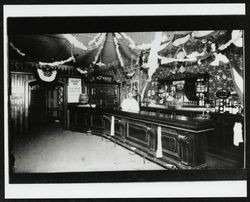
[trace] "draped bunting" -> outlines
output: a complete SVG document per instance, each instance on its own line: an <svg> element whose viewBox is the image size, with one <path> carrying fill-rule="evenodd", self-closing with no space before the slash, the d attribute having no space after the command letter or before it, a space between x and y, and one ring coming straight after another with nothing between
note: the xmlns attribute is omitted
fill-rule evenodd
<svg viewBox="0 0 250 202"><path fill-rule="evenodd" d="M78 60L76 64L85 74L85 67L88 68L90 62L91 63L100 66L104 66L108 69L110 68L122 74L118 77L127 81L126 75L127 59L131 57L126 56L135 52L135 56L139 55L139 50L145 52L150 52L145 64L148 69L148 78L150 79L158 67L158 61L160 60L161 64L166 64L178 62L185 62L185 69L188 63L192 64L194 71L200 71L201 63L207 63L212 70L215 66L215 70L221 66L228 65L230 56L227 52L235 47L243 49L243 30L237 30L227 31L223 30L204 30L200 31L188 31L162 32L161 36L159 36L158 40L154 39L152 43L145 42L137 44L127 33L115 32L113 40L107 40L107 33L99 33L86 42L87 47L72 34L64 34L69 40L72 39L70 43L75 47L88 51L85 57L89 57L92 53L88 46L99 48L94 53L93 57L87 60L86 64L83 64L84 68L79 66ZM114 62L117 62L116 67L122 66L126 68L120 68L119 71L112 67L112 65L102 63L100 56L106 42L114 43L115 53L119 59ZM243 95L243 70L237 67L244 65L240 64L236 64L235 60L230 59L231 67L231 73L238 93L241 98ZM39 62L39 66L49 65L56 70L63 68L63 64L74 60L73 55L67 59L50 63L46 62ZM21 46L17 48L14 44L10 42L11 49L12 49L22 56L28 56L22 50ZM149 41L153 40L151 34ZM81 59L80 62L85 61ZM119 61L120 65L117 65Z"/></svg>
<svg viewBox="0 0 250 202"><path fill-rule="evenodd" d="M57 71L55 70L50 71L46 71L41 69L37 69L38 74L41 80L47 82L53 82L55 80L57 73Z"/></svg>
<svg viewBox="0 0 250 202"><path fill-rule="evenodd" d="M159 66L158 61L158 52L160 48L160 47L162 32L156 32L155 34L155 38L152 42L151 45L151 49L149 55L148 62L146 66L149 67L148 74L150 80L152 76L155 71L158 67Z"/></svg>
<svg viewBox="0 0 250 202"><path fill-rule="evenodd" d="M117 39L121 39L123 37L118 33L114 33L114 34Z"/></svg>
<svg viewBox="0 0 250 202"><path fill-rule="evenodd" d="M77 48L84 50L87 50L87 47L82 44L81 42L76 39L76 37L75 37L71 34L63 34L64 37L73 45Z"/></svg>
<svg viewBox="0 0 250 202"><path fill-rule="evenodd" d="M238 47L242 47L243 45L242 30L233 30L231 34L231 38L227 43L222 45L217 49L222 50L223 50L230 46L232 43Z"/></svg>
<svg viewBox="0 0 250 202"><path fill-rule="evenodd" d="M241 51L237 50L241 48L235 48L233 44L232 46L233 46L230 53L229 54L230 60L231 74L233 78L234 85L237 93L239 96L242 103L243 103L244 97L243 76L244 64L242 55Z"/></svg>
<svg viewBox="0 0 250 202"><path fill-rule="evenodd" d="M244 93L243 84L243 58L236 58L235 55L242 55L242 51L238 51L238 49L242 49L243 45L243 34L242 30L233 30L231 33L231 39L226 43L222 45L217 49L222 50L224 50L228 48L230 45L231 49L229 55L232 59L230 60L231 64L230 66L231 68L231 73L236 91L242 103L243 103L243 91Z"/></svg>
<svg viewBox="0 0 250 202"><path fill-rule="evenodd" d="M88 46L90 46L97 43L98 39L100 39L100 37L102 34L103 33L100 33L96 34L96 35L93 39L88 42Z"/></svg>
<svg viewBox="0 0 250 202"><path fill-rule="evenodd" d="M173 45L175 46L179 46L184 44L189 40L190 36L190 34L188 34L188 35L182 38L179 38L172 42Z"/></svg>
<svg viewBox="0 0 250 202"><path fill-rule="evenodd" d="M122 37L123 37L128 40L130 44L128 45L132 48L135 48L135 42L131 39L133 38L129 37L126 33L120 33Z"/></svg>
<svg viewBox="0 0 250 202"><path fill-rule="evenodd" d="M176 57L176 59L181 60L183 60L185 57L186 56L184 51L183 50L179 50L181 51L177 52Z"/></svg>
<svg viewBox="0 0 250 202"><path fill-rule="evenodd" d="M106 40L107 34L106 33L102 33L99 38L95 43L95 46L98 47Z"/></svg>
<svg viewBox="0 0 250 202"><path fill-rule="evenodd" d="M19 50L21 49L16 48L10 41L10 45L19 55L23 56L27 55Z"/></svg>
<svg viewBox="0 0 250 202"><path fill-rule="evenodd" d="M96 64L98 59L99 59L100 56L104 46L105 41L104 41L101 46L100 46L94 59L92 63L92 64Z"/></svg>
<svg viewBox="0 0 250 202"><path fill-rule="evenodd" d="M87 74L88 73L87 70L83 70L79 68L76 68L79 73L83 74Z"/></svg>
<svg viewBox="0 0 250 202"><path fill-rule="evenodd" d="M127 40L128 40L129 43L128 46L129 47L132 49L138 50L142 50L151 49L151 47L152 43L143 43L136 45L132 38L130 37L125 33L120 33L120 36ZM161 42L164 43L159 50L159 51L165 48L168 44L169 43L166 43L170 41L167 35L165 33L161 38Z"/></svg>
<svg viewBox="0 0 250 202"><path fill-rule="evenodd" d="M207 36L214 32L214 30L207 30L205 31L193 31L192 33L192 37L197 38L199 38Z"/></svg>
<svg viewBox="0 0 250 202"><path fill-rule="evenodd" d="M67 63L71 61L75 61L75 60L74 56L72 56L67 59L62 61L58 61L51 63L39 62L39 65L43 65L46 66L44 65L53 66L51 67L61 65Z"/></svg>
<svg viewBox="0 0 250 202"><path fill-rule="evenodd" d="M148 78L143 88L141 98L143 100L148 83L151 81L152 76L158 67L159 66L158 61L158 54L160 47L161 42L162 32L155 32L155 38L152 42L151 44L151 48L146 66L146 67L150 68L148 70Z"/></svg>
<svg viewBox="0 0 250 202"><path fill-rule="evenodd" d="M51 63L43 62L39 61L38 64L41 66L47 66L45 65L49 66L54 67L62 65L69 62L74 61L75 63L75 59L74 56L69 57L68 59L60 61L56 61ZM11 48L12 46L14 50L22 56L27 56L25 55L27 54L23 53L10 42Z"/></svg>
<svg viewBox="0 0 250 202"><path fill-rule="evenodd" d="M115 45L116 53L121 66L122 67L124 67L124 63L120 52L119 50L119 46L118 41L116 37L114 37L114 41Z"/></svg>
<svg viewBox="0 0 250 202"><path fill-rule="evenodd" d="M166 64L174 62L194 62L199 61L197 60L203 56L205 56L206 52L204 48L203 52L199 53L200 52L195 51L188 55L187 54L184 47L178 49L175 57L173 58L164 57L158 56L159 59L161 59L161 64Z"/></svg>
<svg viewBox="0 0 250 202"><path fill-rule="evenodd" d="M222 62L222 65L229 63L229 59L224 55L220 53L219 54L215 54L215 60L209 64L213 66L219 66Z"/></svg>
<svg viewBox="0 0 250 202"><path fill-rule="evenodd" d="M243 77L241 76L240 75L235 69L235 68L232 67L231 69L231 73L233 78L234 84L238 95L239 95L241 102L243 102Z"/></svg>
<svg viewBox="0 0 250 202"><path fill-rule="evenodd" d="M204 49L202 53L200 53L196 51L195 51L192 53L186 56L188 58L192 61L197 61L198 57L204 56L206 52L205 51Z"/></svg>

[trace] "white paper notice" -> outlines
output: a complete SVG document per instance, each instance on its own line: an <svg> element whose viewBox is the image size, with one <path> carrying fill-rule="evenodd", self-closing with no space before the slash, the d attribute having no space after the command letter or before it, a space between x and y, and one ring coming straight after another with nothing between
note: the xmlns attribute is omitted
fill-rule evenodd
<svg viewBox="0 0 250 202"><path fill-rule="evenodd" d="M79 102L79 97L82 91L81 79L73 78L69 78L68 87L68 103L72 103Z"/></svg>

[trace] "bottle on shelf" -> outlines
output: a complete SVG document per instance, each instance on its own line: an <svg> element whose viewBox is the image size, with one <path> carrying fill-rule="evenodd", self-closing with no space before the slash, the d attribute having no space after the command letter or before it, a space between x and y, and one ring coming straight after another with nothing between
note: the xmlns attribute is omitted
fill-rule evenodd
<svg viewBox="0 0 250 202"><path fill-rule="evenodd" d="M224 111L224 100L222 99L220 99L219 104L219 111L218 109L219 113L223 113Z"/></svg>
<svg viewBox="0 0 250 202"><path fill-rule="evenodd" d="M234 113L232 114L237 114L238 110L238 105L237 101L234 101L233 108L232 112Z"/></svg>
<svg viewBox="0 0 250 202"><path fill-rule="evenodd" d="M233 113L233 109L232 100L230 98L229 103L229 113L232 114Z"/></svg>
<svg viewBox="0 0 250 202"><path fill-rule="evenodd" d="M214 104L214 106L215 112L219 112L219 104L218 100L215 99Z"/></svg>
<svg viewBox="0 0 250 202"><path fill-rule="evenodd" d="M243 105L241 104L239 104L238 110L238 114L243 114L244 113L243 110Z"/></svg>
<svg viewBox="0 0 250 202"><path fill-rule="evenodd" d="M229 112L230 110L229 103L229 99L226 99L225 101L224 112Z"/></svg>

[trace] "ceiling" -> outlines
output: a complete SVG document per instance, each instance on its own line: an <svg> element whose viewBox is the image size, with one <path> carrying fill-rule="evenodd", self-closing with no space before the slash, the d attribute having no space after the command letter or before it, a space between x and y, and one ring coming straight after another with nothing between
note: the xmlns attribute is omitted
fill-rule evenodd
<svg viewBox="0 0 250 202"><path fill-rule="evenodd" d="M91 62L93 62L98 51L99 47L88 48L88 50L83 50L73 45L61 34L38 34L34 35L25 34L21 35L9 35L8 38L9 43L13 44L16 49L9 47L9 53L11 58L21 58L21 56L16 50L17 48L20 52L25 53L25 59L36 62L48 62L60 61L65 60L73 55L75 56L75 60L74 66L89 66ZM100 54L100 58L102 63L108 64L118 60L116 49L114 42L114 33L107 33L103 48ZM127 35L133 39L136 44L149 43L153 40L154 36L153 32L136 32L134 33L127 33ZM132 55L134 58L138 57L138 51L134 51L128 47L128 43L119 42L119 50L124 58L130 59ZM86 46L99 33L75 33L77 34L72 34L77 40Z"/></svg>
<svg viewBox="0 0 250 202"><path fill-rule="evenodd" d="M103 41L103 47L100 51L101 45L93 46L89 45L89 43L102 33L74 33L68 34L75 38L79 42L86 47L86 50L80 48L73 44L66 38L64 34L11 34L8 36L9 48L9 57L15 59L22 59L34 62L42 62L51 63L57 61L65 61L73 55L76 61L67 63L68 65L72 65L76 67L85 68L90 66L94 61L103 63L107 65L115 62L119 64L119 56L116 49L115 38L118 40L118 50L124 62L130 64L133 58L133 62L137 60L140 54L141 49L134 49L130 47L131 43L131 39L136 45L150 44L154 40L155 32L130 32L122 33L118 32L116 33L110 32L106 33L106 37ZM211 34L195 39L189 39L185 45L190 52L196 49L201 40L205 38L213 42L221 43L221 38L224 41L229 40L225 38L227 31L215 31ZM192 33L192 31L171 31L167 32L163 32L164 39L162 43L172 42L187 35ZM179 47L172 44L174 43L169 43L159 54L166 56L170 54L172 55L177 51ZM119 34L125 34L127 37L116 38L117 35L124 36ZM99 50L100 54L96 61L96 56ZM25 56L21 55L20 52L25 54Z"/></svg>

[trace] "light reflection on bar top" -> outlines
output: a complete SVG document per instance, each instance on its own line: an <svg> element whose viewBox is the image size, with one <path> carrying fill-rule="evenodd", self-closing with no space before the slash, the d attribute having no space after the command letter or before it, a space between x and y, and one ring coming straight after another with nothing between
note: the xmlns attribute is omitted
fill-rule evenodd
<svg viewBox="0 0 250 202"><path fill-rule="evenodd" d="M144 111L140 111L139 114L144 115L154 116L162 118L174 119L186 121L185 120L191 119L187 116L181 115L166 114L153 112Z"/></svg>

